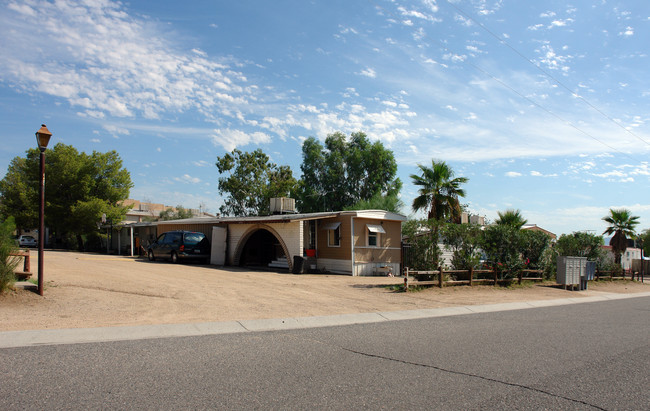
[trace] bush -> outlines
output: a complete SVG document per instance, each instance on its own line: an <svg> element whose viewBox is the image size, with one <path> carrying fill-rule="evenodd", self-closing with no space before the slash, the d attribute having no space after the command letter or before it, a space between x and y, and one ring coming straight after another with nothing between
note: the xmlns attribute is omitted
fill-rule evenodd
<svg viewBox="0 0 650 411"><path fill-rule="evenodd" d="M15 269L19 262L19 257L11 256L10 253L17 251L13 234L15 230L15 225L13 217L9 217L4 221L0 223L0 293L4 292L8 289L12 287L16 280L15 273Z"/></svg>
<svg viewBox="0 0 650 411"><path fill-rule="evenodd" d="M438 241L439 223L433 220L408 220L403 227L403 233L408 250L405 254L405 258L404 265L410 269L415 270L430 271L438 269L440 265L441 251L438 245Z"/></svg>

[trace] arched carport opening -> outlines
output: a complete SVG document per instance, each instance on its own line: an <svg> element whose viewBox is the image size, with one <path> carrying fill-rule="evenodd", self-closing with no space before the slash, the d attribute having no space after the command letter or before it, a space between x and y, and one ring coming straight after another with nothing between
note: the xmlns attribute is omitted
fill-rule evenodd
<svg viewBox="0 0 650 411"><path fill-rule="evenodd" d="M283 257L287 258L290 271L292 266L286 246L279 235L269 227L256 227L247 232L242 238L237 248L235 264L242 266L269 269L268 264Z"/></svg>

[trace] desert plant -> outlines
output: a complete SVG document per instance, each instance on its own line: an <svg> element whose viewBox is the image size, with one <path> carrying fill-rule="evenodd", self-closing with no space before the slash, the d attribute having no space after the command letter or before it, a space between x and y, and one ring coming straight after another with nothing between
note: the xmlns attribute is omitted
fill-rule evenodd
<svg viewBox="0 0 650 411"><path fill-rule="evenodd" d="M11 255L13 253L17 250L14 240L12 236L15 229L15 225L13 217L10 217L0 223L0 293L4 292L12 286L16 280L15 275L15 269L19 262L19 258Z"/></svg>

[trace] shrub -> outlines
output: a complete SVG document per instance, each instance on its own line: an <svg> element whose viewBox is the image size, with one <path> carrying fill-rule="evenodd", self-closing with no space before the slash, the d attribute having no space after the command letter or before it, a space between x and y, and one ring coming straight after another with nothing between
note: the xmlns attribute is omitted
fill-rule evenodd
<svg viewBox="0 0 650 411"><path fill-rule="evenodd" d="M4 221L0 223L0 293L4 292L8 289L11 288L16 280L15 273L15 269L19 262L19 257L9 255L17 250L13 237L13 233L15 229L15 225L13 217L9 217Z"/></svg>
<svg viewBox="0 0 650 411"><path fill-rule="evenodd" d="M438 269L440 264L441 251L438 245L438 239L439 223L432 219L430 220L410 220L405 223L403 227L403 233L408 250L405 254L405 259L404 263L406 267L415 270L429 271Z"/></svg>

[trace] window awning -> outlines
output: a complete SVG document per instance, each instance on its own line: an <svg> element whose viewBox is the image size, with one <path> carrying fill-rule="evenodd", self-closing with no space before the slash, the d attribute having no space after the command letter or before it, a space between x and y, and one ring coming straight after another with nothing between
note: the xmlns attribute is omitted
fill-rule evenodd
<svg viewBox="0 0 650 411"><path fill-rule="evenodd" d="M366 226L371 233L381 233L385 234L386 233L383 227L384 226L379 225L367 224Z"/></svg>
<svg viewBox="0 0 650 411"><path fill-rule="evenodd" d="M327 230L335 230L340 226L341 222L333 222L329 223L326 223L321 226L322 229Z"/></svg>

